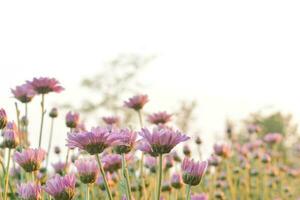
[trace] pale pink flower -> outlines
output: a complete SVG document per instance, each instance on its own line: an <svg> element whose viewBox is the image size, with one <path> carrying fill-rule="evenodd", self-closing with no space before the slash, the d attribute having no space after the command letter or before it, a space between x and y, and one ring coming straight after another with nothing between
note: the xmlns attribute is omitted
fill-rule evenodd
<svg viewBox="0 0 300 200"><path fill-rule="evenodd" d="M26 172L31 172L35 171L39 169L43 160L45 159L46 153L43 149L34 149L28 148L30 149L26 149L21 152L18 152L16 151L13 158Z"/></svg>
<svg viewBox="0 0 300 200"><path fill-rule="evenodd" d="M93 155L101 153L107 148L115 144L116 140L112 135L107 128L99 127L95 127L97 128L92 128L90 132L85 132L87 131L76 133L68 133L67 144L68 148L74 148L78 147L79 149L84 150Z"/></svg>
<svg viewBox="0 0 300 200"><path fill-rule="evenodd" d="M69 111L66 116L66 126L70 128L76 128L78 126L80 118L79 115L79 113L75 112L73 112Z"/></svg>
<svg viewBox="0 0 300 200"><path fill-rule="evenodd" d="M52 166L54 169L55 173L62 175L68 168L70 164L71 163L67 163L67 164L64 162L59 161L57 162L52 164Z"/></svg>
<svg viewBox="0 0 300 200"><path fill-rule="evenodd" d="M203 193L199 194L195 194L191 195L191 200L208 200L209 198L207 194Z"/></svg>
<svg viewBox="0 0 300 200"><path fill-rule="evenodd" d="M8 122L6 113L4 109L2 107L0 110L0 130L6 127L7 123Z"/></svg>
<svg viewBox="0 0 300 200"><path fill-rule="evenodd" d="M269 133L264 136L264 141L269 144L275 144L281 142L283 138L282 135L283 134L277 133Z"/></svg>
<svg viewBox="0 0 300 200"><path fill-rule="evenodd" d="M99 172L97 163L95 159L91 158L87 158L83 159L80 159L75 161L75 165L77 169L81 182L85 183L86 184L94 183L97 179Z"/></svg>
<svg viewBox="0 0 300 200"><path fill-rule="evenodd" d="M62 176L56 175L48 180L45 185L44 188L44 190L56 200L72 200L75 195L75 189L76 179L74 174L69 174L63 177Z"/></svg>
<svg viewBox="0 0 300 200"><path fill-rule="evenodd" d="M15 148L19 145L20 141L20 136L16 126L14 122L9 122L6 127L3 131L3 146L11 149L14 148Z"/></svg>
<svg viewBox="0 0 300 200"><path fill-rule="evenodd" d="M11 89L11 91L16 99L23 103L27 103L31 101L36 94L36 93L33 88L31 84L27 83L24 84L19 86L18 87L17 85L15 89Z"/></svg>
<svg viewBox="0 0 300 200"><path fill-rule="evenodd" d="M154 113L150 115L148 115L148 121L153 124L159 125L160 124L165 124L171 120L172 115L167 113L168 112L162 111L164 112L160 112Z"/></svg>
<svg viewBox="0 0 300 200"><path fill-rule="evenodd" d="M231 152L231 147L229 145L225 144L216 144L213 146L215 154L219 156L224 157L226 158L230 156Z"/></svg>
<svg viewBox="0 0 300 200"><path fill-rule="evenodd" d="M112 173L118 170L122 167L122 159L121 155L117 154L108 154L104 156L103 155L102 162L103 162L103 166L104 170L109 172Z"/></svg>
<svg viewBox="0 0 300 200"><path fill-rule="evenodd" d="M182 177L180 173L174 173L171 177L171 183L172 187L177 188L175 189L180 189L182 187L183 183Z"/></svg>
<svg viewBox="0 0 300 200"><path fill-rule="evenodd" d="M40 200L42 196L41 194L42 190L41 186L39 184L30 182L28 183L21 183L17 188L18 197L23 200Z"/></svg>
<svg viewBox="0 0 300 200"><path fill-rule="evenodd" d="M59 85L59 83L55 78L41 77L39 78L35 78L31 81L27 81L27 84L30 84L33 88L36 93L41 94L46 94L50 92L54 92L58 93L64 90L64 88L63 87Z"/></svg>
<svg viewBox="0 0 300 200"><path fill-rule="evenodd" d="M147 95L137 95L135 96L134 96L130 98L126 101L124 101L124 106L130 108L131 108L137 111L141 110L144 106L149 100Z"/></svg>
<svg viewBox="0 0 300 200"><path fill-rule="evenodd" d="M190 185L194 186L199 184L202 179L203 175L204 176L208 163L207 161L198 162L194 162L194 160L190 160L186 157L187 158L184 158L182 165L183 176L182 176L184 183Z"/></svg>
<svg viewBox="0 0 300 200"><path fill-rule="evenodd" d="M156 171L157 159L154 157L150 156L146 156L145 159L144 163L145 167L149 169L152 173L155 173Z"/></svg>
<svg viewBox="0 0 300 200"><path fill-rule="evenodd" d="M117 124L115 125L119 124L120 120L121 119L117 116L105 116L107 117L102 117L102 120L108 125L112 125Z"/></svg>
<svg viewBox="0 0 300 200"><path fill-rule="evenodd" d="M189 139L189 137L185 135L178 131L174 131L170 129L164 128L158 129L154 129L151 133L148 129L144 128L139 134L144 138L141 140L138 148L142 151L148 153L153 156L157 156L160 154L165 154L170 152L176 145Z"/></svg>
<svg viewBox="0 0 300 200"><path fill-rule="evenodd" d="M114 131L113 132L113 138L114 138L116 142L115 147L116 152L119 154L125 153L129 153L135 145L137 136L137 133L134 131L127 129L119 129Z"/></svg>

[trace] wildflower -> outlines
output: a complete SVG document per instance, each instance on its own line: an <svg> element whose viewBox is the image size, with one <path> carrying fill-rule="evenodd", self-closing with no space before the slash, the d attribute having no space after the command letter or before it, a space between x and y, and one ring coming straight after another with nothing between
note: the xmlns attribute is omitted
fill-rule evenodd
<svg viewBox="0 0 300 200"><path fill-rule="evenodd" d="M148 121L153 124L159 125L160 124L165 124L171 120L172 115L167 113L168 112L163 111L165 112L160 112L154 113L150 115L148 115Z"/></svg>
<svg viewBox="0 0 300 200"><path fill-rule="evenodd" d="M79 122L79 114L75 112L74 113L70 111L69 111L66 116L66 126L70 128L76 128L78 126Z"/></svg>
<svg viewBox="0 0 300 200"><path fill-rule="evenodd" d="M28 183L21 183L21 185L17 186L17 192L20 199L25 200L41 200L42 198L42 194L41 196L42 189L40 185L36 183L32 183L30 182Z"/></svg>
<svg viewBox="0 0 300 200"><path fill-rule="evenodd" d="M202 143L202 141L200 137L198 135L195 139L195 143L198 145L201 145Z"/></svg>
<svg viewBox="0 0 300 200"><path fill-rule="evenodd" d="M185 144L183 147L183 152L186 157L190 157L191 155L191 151L188 145Z"/></svg>
<svg viewBox="0 0 300 200"><path fill-rule="evenodd" d="M165 158L165 168L168 169L173 167L174 163L173 157L170 155L166 155Z"/></svg>
<svg viewBox="0 0 300 200"><path fill-rule="evenodd" d="M140 144L139 149L153 156L156 156L168 153L178 144L189 139L189 137L185 135L178 131L174 131L169 129L163 129L165 128L159 129L153 129L152 134L149 130L145 128L139 133L143 138Z"/></svg>
<svg viewBox="0 0 300 200"><path fill-rule="evenodd" d="M225 144L215 144L213 148L214 148L214 151L216 155L227 158L228 157L229 157L231 153L231 149L230 146L229 146Z"/></svg>
<svg viewBox="0 0 300 200"><path fill-rule="evenodd" d="M18 86L14 89L11 89L11 91L16 99L23 103L28 103L32 100L36 93L33 88L31 84L25 83L25 84Z"/></svg>
<svg viewBox="0 0 300 200"><path fill-rule="evenodd" d="M269 133L265 135L264 140L266 143L271 144L275 144L281 142L281 141L283 138L281 134L279 133Z"/></svg>
<svg viewBox="0 0 300 200"><path fill-rule="evenodd" d="M209 199L207 194L203 193L199 194L195 194L191 196L191 200L208 200Z"/></svg>
<svg viewBox="0 0 300 200"><path fill-rule="evenodd" d="M104 170L109 172L112 173L120 169L121 169L122 165L122 159L120 155L118 154L109 154L105 155L102 159L103 165Z"/></svg>
<svg viewBox="0 0 300 200"><path fill-rule="evenodd" d="M116 144L114 149L116 150L116 153L120 154L125 153L125 154L130 152L134 146L136 141L137 135L137 133L128 129L122 129L115 131L113 134L114 139L116 140Z"/></svg>
<svg viewBox="0 0 300 200"><path fill-rule="evenodd" d="M56 118L58 115L58 109L56 108L52 108L50 112L49 113L49 117L52 118Z"/></svg>
<svg viewBox="0 0 300 200"><path fill-rule="evenodd" d="M46 152L42 149L27 149L20 152L15 152L14 156L14 160L27 172L32 172L37 170L40 168L41 164L44 159L46 155Z"/></svg>
<svg viewBox="0 0 300 200"><path fill-rule="evenodd" d="M60 154L61 150L59 146L55 146L54 149L55 154L58 154L56 155Z"/></svg>
<svg viewBox="0 0 300 200"><path fill-rule="evenodd" d="M70 163L67 163L59 161L57 162L52 164L52 166L54 169L55 173L62 175L63 175L66 170L67 172L68 166L69 168Z"/></svg>
<svg viewBox="0 0 300 200"><path fill-rule="evenodd" d="M7 128L4 129L3 134L3 143L4 147L11 148L9 149L15 148L19 145L20 141L20 138L19 133L14 122L10 122L7 124Z"/></svg>
<svg viewBox="0 0 300 200"><path fill-rule="evenodd" d="M75 165L79 174L80 179L84 184L88 184L93 183L97 180L98 174L99 174L98 167L96 160L94 159L88 158L90 159L80 159L75 161Z"/></svg>
<svg viewBox="0 0 300 200"><path fill-rule="evenodd" d="M217 166L221 163L221 159L217 156L213 154L213 155L210 156L208 160L208 164L211 166Z"/></svg>
<svg viewBox="0 0 300 200"><path fill-rule="evenodd" d="M7 124L8 120L7 121L7 116L5 111L2 107L0 110L0 130L5 128Z"/></svg>
<svg viewBox="0 0 300 200"><path fill-rule="evenodd" d="M174 187L176 189L180 189L182 187L183 183L183 181L180 173L174 173L171 178L171 183L172 187Z"/></svg>
<svg viewBox="0 0 300 200"><path fill-rule="evenodd" d="M145 163L144 163L146 168L147 168L153 173L157 172L156 171L156 168L157 162L156 158L151 156L147 156L146 158L145 156Z"/></svg>
<svg viewBox="0 0 300 200"><path fill-rule="evenodd" d="M131 97L128 101L124 101L124 106L135 110L138 111L142 109L143 107L149 100L147 95L138 95Z"/></svg>
<svg viewBox="0 0 300 200"><path fill-rule="evenodd" d="M102 117L102 120L108 125L112 125L116 124L116 125L120 122L120 118L116 116L109 116L105 117Z"/></svg>
<svg viewBox="0 0 300 200"><path fill-rule="evenodd" d="M186 157L183 161L182 165L183 175L182 174L183 182L186 184L193 186L198 185L200 182L205 173L208 163L207 161L199 162L194 162L194 160L190 160L187 158Z"/></svg>
<svg viewBox="0 0 300 200"><path fill-rule="evenodd" d="M75 176L74 174L70 174L63 177L62 176L56 175L47 181L45 185L44 190L56 200L72 200L75 194L75 187L76 181Z"/></svg>
<svg viewBox="0 0 300 200"><path fill-rule="evenodd" d="M35 78L31 81L27 81L27 84L30 84L36 93L41 94L46 94L50 92L54 92L58 93L64 90L64 88L60 86L58 81L55 79L53 78L41 77L39 78Z"/></svg>

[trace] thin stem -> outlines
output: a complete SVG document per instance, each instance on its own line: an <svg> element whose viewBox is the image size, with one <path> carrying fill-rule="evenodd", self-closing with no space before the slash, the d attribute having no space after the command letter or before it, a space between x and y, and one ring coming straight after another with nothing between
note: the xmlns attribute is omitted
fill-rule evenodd
<svg viewBox="0 0 300 200"><path fill-rule="evenodd" d="M24 128L25 130L25 134L26 134L23 139L26 143L28 140L27 141L28 135L28 122L29 124L28 115L28 103L25 103L25 115L26 123Z"/></svg>
<svg viewBox="0 0 300 200"><path fill-rule="evenodd" d="M39 149L41 146L42 139L43 125L45 112L44 108L45 110L44 106L45 96L45 94L42 94L41 107L41 115L42 113L41 118L40 130L39 139Z"/></svg>
<svg viewBox="0 0 300 200"><path fill-rule="evenodd" d="M158 178L157 191L157 195L156 200L160 200L161 187L162 177L162 166L163 156L161 153L159 156L159 165Z"/></svg>
<svg viewBox="0 0 300 200"><path fill-rule="evenodd" d="M109 200L110 200L114 199L112 197L112 195L107 181L104 170L102 165L98 154L94 155L96 156L96 159L98 163L99 169L103 178L105 187Z"/></svg>
<svg viewBox="0 0 300 200"><path fill-rule="evenodd" d="M10 158L11 154L11 150L9 147L7 162L6 172L5 179L5 187L4 200L7 200L8 184L9 178L8 174L9 175Z"/></svg>
<svg viewBox="0 0 300 200"><path fill-rule="evenodd" d="M65 169L64 169L67 174L67 168L69 160L70 149L68 146L67 151L65 162ZM72 127L71 129L70 127L70 134L73 130Z"/></svg>
<svg viewBox="0 0 300 200"><path fill-rule="evenodd" d="M191 194L191 185L187 185L186 188L186 200L190 200Z"/></svg>
<svg viewBox="0 0 300 200"><path fill-rule="evenodd" d="M89 184L86 184L86 200L89 200Z"/></svg>
<svg viewBox="0 0 300 200"><path fill-rule="evenodd" d="M17 120L17 125L18 131L20 134L20 110L18 109L18 105L16 101L15 103L16 114ZM20 143L22 146L22 137L20 137L20 141L21 139Z"/></svg>
<svg viewBox="0 0 300 200"><path fill-rule="evenodd" d="M129 177L127 168L126 163L125 155L123 152L122 157L122 168L123 176L126 182L126 187L127 191L126 196L127 196L127 200L131 200L132 198L131 189Z"/></svg>
<svg viewBox="0 0 300 200"><path fill-rule="evenodd" d="M48 154L46 162L46 169L48 168L48 164L51 150L52 143L53 131L54 122L54 118L51 118L51 122L50 133L48 146L48 150L47 152Z"/></svg>

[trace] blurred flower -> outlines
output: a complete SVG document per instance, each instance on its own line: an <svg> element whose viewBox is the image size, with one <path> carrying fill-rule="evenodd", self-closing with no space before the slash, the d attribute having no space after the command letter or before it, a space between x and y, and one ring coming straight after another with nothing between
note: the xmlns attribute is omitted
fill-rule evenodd
<svg viewBox="0 0 300 200"><path fill-rule="evenodd" d="M208 160L208 164L211 166L217 166L221 163L221 159L217 156L213 154L213 155L210 156Z"/></svg>
<svg viewBox="0 0 300 200"><path fill-rule="evenodd" d="M183 183L183 181L180 173L174 173L171 178L171 183L172 187L174 187L176 189L180 189L182 187Z"/></svg>
<svg viewBox="0 0 300 200"><path fill-rule="evenodd" d="M118 129L120 130L113 131L113 137L115 141L115 148L114 148L118 154L129 153L132 149L134 146L136 142L137 134L136 132L128 129Z"/></svg>
<svg viewBox="0 0 300 200"><path fill-rule="evenodd" d="M42 189L40 185L36 183L32 183L31 182L27 183L21 183L17 188L18 197L23 200L41 200L42 198L42 194L41 196L42 190Z"/></svg>
<svg viewBox="0 0 300 200"><path fill-rule="evenodd" d="M191 155L191 151L188 145L186 143L183 147L183 153L186 157L190 157Z"/></svg>
<svg viewBox="0 0 300 200"><path fill-rule="evenodd" d="M198 145L201 145L202 143L202 141L200 137L198 135L195 139L195 143Z"/></svg>
<svg viewBox="0 0 300 200"><path fill-rule="evenodd" d="M143 107L149 100L147 95L137 95L135 96L134 96L130 98L126 101L124 101L124 106L130 108L131 108L137 111L141 110Z"/></svg>
<svg viewBox="0 0 300 200"><path fill-rule="evenodd" d="M247 127L247 130L249 134L258 133L260 131L260 127L257 125L253 124L249 124Z"/></svg>
<svg viewBox="0 0 300 200"><path fill-rule="evenodd" d="M172 155L175 162L181 162L181 158L180 157L176 151L172 151L174 152L171 152L171 156Z"/></svg>
<svg viewBox="0 0 300 200"><path fill-rule="evenodd" d="M159 129L153 129L152 134L149 130L145 128L139 133L143 138L140 143L138 148L142 151L148 153L153 156L157 156L160 154L164 154L168 153L178 144L189 139L189 137L185 135L178 131L173 131L169 129L163 129L165 128Z"/></svg>
<svg viewBox="0 0 300 200"><path fill-rule="evenodd" d="M229 157L231 153L231 149L229 145L223 144L215 144L213 148L214 148L214 151L216 155L227 158L228 157Z"/></svg>
<svg viewBox="0 0 300 200"><path fill-rule="evenodd" d="M53 78L41 77L39 78L35 78L31 81L27 81L27 84L29 84L32 86L36 93L41 94L46 94L50 92L56 92L58 93L64 90L64 88L60 86L58 81L55 79Z"/></svg>
<svg viewBox="0 0 300 200"><path fill-rule="evenodd" d="M6 127L7 123L8 122L6 113L4 109L2 107L0 110L0 130Z"/></svg>
<svg viewBox="0 0 300 200"><path fill-rule="evenodd" d="M69 128L76 128L79 123L79 115L78 113L69 111L66 116L66 126Z"/></svg>
<svg viewBox="0 0 300 200"><path fill-rule="evenodd" d="M75 187L76 179L74 174L70 174L63 177L62 176L56 175L47 181L45 185L44 190L56 200L72 200L75 194Z"/></svg>
<svg viewBox="0 0 300 200"><path fill-rule="evenodd" d="M86 158L84 159L80 159L75 161L75 165L77 169L81 182L82 182L86 184L94 183L97 179L99 173L98 168L98 166L96 160L91 158Z"/></svg>
<svg viewBox="0 0 300 200"><path fill-rule="evenodd" d="M50 112L49 113L49 117L52 118L56 118L58 115L58 109L56 108L52 108Z"/></svg>
<svg viewBox="0 0 300 200"><path fill-rule="evenodd" d="M207 194L203 193L199 194L195 194L191 195L191 200L208 200L209 199Z"/></svg>
<svg viewBox="0 0 300 200"><path fill-rule="evenodd" d="M172 115L167 113L168 112L163 111L165 112L160 112L154 113L150 115L148 115L148 121L153 124L159 125L160 124L165 124L171 120Z"/></svg>
<svg viewBox="0 0 300 200"><path fill-rule="evenodd" d="M150 169L151 172L154 173L156 172L156 168L157 162L156 158L151 156L146 156L145 159L145 167L149 169Z"/></svg>
<svg viewBox="0 0 300 200"><path fill-rule="evenodd" d="M166 155L164 159L165 159L165 168L168 169L173 167L174 163L173 156L169 154L167 155Z"/></svg>
<svg viewBox="0 0 300 200"><path fill-rule="evenodd" d="M107 117L102 117L102 120L108 125L115 125L119 124L120 120L120 118L116 116L105 116Z"/></svg>
<svg viewBox="0 0 300 200"><path fill-rule="evenodd" d="M118 154L109 154L105 155L102 159L103 165L104 170L109 172L112 173L118 170L122 167L122 159L120 155Z"/></svg>
<svg viewBox="0 0 300 200"><path fill-rule="evenodd" d="M55 154L60 154L61 150L59 146L55 146L54 149Z"/></svg>
<svg viewBox="0 0 300 200"><path fill-rule="evenodd" d="M16 148L19 145L20 141L20 136L18 131L14 122L9 122L6 127L3 131L3 143L4 147L12 149L12 148Z"/></svg>
<svg viewBox="0 0 300 200"><path fill-rule="evenodd" d="M184 158L182 165L183 175L182 174L183 182L186 184L194 186L199 184L202 179L203 175L204 176L208 163L207 161L198 162L194 162L194 160L189 160L188 158Z"/></svg>
<svg viewBox="0 0 300 200"><path fill-rule="evenodd" d="M104 192L105 189L105 184L102 176L99 176L96 182L97 182L97 183ZM106 177L109 187L113 187L115 183L114 182L112 179L112 175L108 173L107 175L106 173Z"/></svg>
<svg viewBox="0 0 300 200"><path fill-rule="evenodd" d="M78 147L79 149L84 150L93 155L101 153L108 147L114 145L116 142L116 140L112 135L107 128L99 127L95 127L97 128L92 128L90 132L82 131L84 132L74 133L68 133L67 144L68 148L74 148Z"/></svg>
<svg viewBox="0 0 300 200"><path fill-rule="evenodd" d="M271 144L275 144L281 142L281 141L283 138L281 134L279 133L269 133L265 135L264 140L266 143Z"/></svg>
<svg viewBox="0 0 300 200"><path fill-rule="evenodd" d="M35 95L36 93L33 88L31 84L26 83L19 86L15 86L17 87L15 89L11 89L11 91L16 99L23 103L27 103L30 102Z"/></svg>
<svg viewBox="0 0 300 200"><path fill-rule="evenodd" d="M46 155L46 152L42 149L34 149L28 148L30 149L26 149L21 152L18 152L16 151L13 158L26 172L31 172L35 171L39 169L41 164L44 159Z"/></svg>
<svg viewBox="0 0 300 200"><path fill-rule="evenodd" d="M162 185L162 189L161 187L162 192L169 192L173 189L172 188L169 182L167 181L165 181Z"/></svg>
<svg viewBox="0 0 300 200"><path fill-rule="evenodd" d="M21 170L19 166L13 166L10 170L10 176L15 177L13 178L20 179L21 177Z"/></svg>
<svg viewBox="0 0 300 200"><path fill-rule="evenodd" d="M63 175L65 171L67 171L68 168L70 164L71 163L67 163L67 164L64 162L59 161L57 162L52 164L52 166L54 169L55 173L62 175Z"/></svg>
<svg viewBox="0 0 300 200"><path fill-rule="evenodd" d="M269 154L263 154L262 158L261 159L262 162L265 163L270 163L271 162L271 158Z"/></svg>

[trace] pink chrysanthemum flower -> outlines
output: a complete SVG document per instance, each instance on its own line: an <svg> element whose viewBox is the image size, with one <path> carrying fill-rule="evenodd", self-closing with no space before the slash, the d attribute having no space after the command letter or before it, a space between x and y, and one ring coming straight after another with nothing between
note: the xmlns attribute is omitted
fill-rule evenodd
<svg viewBox="0 0 300 200"><path fill-rule="evenodd" d="M164 112L160 112L154 113L150 115L148 115L148 121L153 124L159 125L160 124L165 124L171 120L172 115L167 113L168 112L162 111Z"/></svg>
<svg viewBox="0 0 300 200"><path fill-rule="evenodd" d="M33 88L31 84L26 83L16 87L15 89L11 89L11 91L16 99L23 103L27 103L31 101L36 94L36 93Z"/></svg>
<svg viewBox="0 0 300 200"><path fill-rule="evenodd" d="M165 156L165 168L168 169L173 167L174 165L174 160L172 155L170 154L169 154Z"/></svg>
<svg viewBox="0 0 300 200"><path fill-rule="evenodd" d="M134 96L130 98L126 101L124 101L124 106L135 110L137 111L141 110L144 106L149 100L147 95L138 95Z"/></svg>
<svg viewBox="0 0 300 200"><path fill-rule="evenodd" d="M117 116L105 116L107 117L102 117L102 120L108 125L115 125L119 124L120 120L121 119Z"/></svg>
<svg viewBox="0 0 300 200"><path fill-rule="evenodd" d="M86 159L88 158L84 159L80 159L75 161L75 165L79 174L80 180L85 184L87 184L94 183L97 179L99 172L97 163L95 159L90 158Z"/></svg>
<svg viewBox="0 0 300 200"><path fill-rule="evenodd" d="M9 122L3 132L3 146L10 149L15 148L19 145L20 141L20 138L19 133L14 122Z"/></svg>
<svg viewBox="0 0 300 200"><path fill-rule="evenodd" d="M49 113L49 117L52 118L56 118L58 115L58 109L54 107L54 109L53 107Z"/></svg>
<svg viewBox="0 0 300 200"><path fill-rule="evenodd" d="M6 113L4 109L2 107L0 110L0 130L6 127L7 123L8 122Z"/></svg>
<svg viewBox="0 0 300 200"><path fill-rule="evenodd" d="M90 132L68 133L67 144L68 148L74 148L78 147L79 149L84 150L93 155L101 153L108 147L113 145L117 142L116 141L112 134L111 134L107 128L99 127L95 127L97 128L92 128L91 132Z"/></svg>
<svg viewBox="0 0 300 200"><path fill-rule="evenodd" d="M115 149L118 154L122 154L125 153L125 154L130 152L134 146L136 142L137 134L136 132L128 129L118 129L120 130L113 131L113 138L114 138L116 142L115 147Z"/></svg>
<svg viewBox="0 0 300 200"><path fill-rule="evenodd" d="M69 167L70 163L67 163L67 164L64 162L59 161L57 162L52 164L52 166L54 169L55 173L62 175L63 175L66 170L67 172L67 170Z"/></svg>
<svg viewBox="0 0 300 200"><path fill-rule="evenodd" d="M221 162L221 158L213 154L213 155L210 156L208 160L208 164L211 166L218 166Z"/></svg>
<svg viewBox="0 0 300 200"><path fill-rule="evenodd" d="M203 175L204 176L208 163L207 161L199 162L194 162L194 160L190 160L187 158L186 157L183 161L182 166L183 174L182 179L183 177L183 182L186 184L194 186L199 184L202 179Z"/></svg>
<svg viewBox="0 0 300 200"><path fill-rule="evenodd" d="M215 154L222 157L226 158L230 156L231 152L231 147L229 145L225 144L216 144L213 146Z"/></svg>
<svg viewBox="0 0 300 200"><path fill-rule="evenodd" d="M70 128L76 128L78 126L80 118L79 119L79 115L78 113L69 111L66 116L66 126Z"/></svg>
<svg viewBox="0 0 300 200"><path fill-rule="evenodd" d="M63 177L58 175L56 175L47 181L45 185L44 190L56 200L72 200L75 195L75 189L76 179L74 174L70 174Z"/></svg>
<svg viewBox="0 0 300 200"><path fill-rule="evenodd" d="M170 129L165 128L157 129L153 129L152 134L148 129L144 128L139 134L144 138L141 140L138 148L142 151L148 153L153 156L157 156L161 154L165 154L170 152L176 145L189 139L189 137L185 135L178 131L174 131Z"/></svg>
<svg viewBox="0 0 300 200"><path fill-rule="evenodd" d="M156 171L157 159L154 157L150 156L146 156L145 159L144 163L145 167L149 169L152 173L155 173Z"/></svg>
<svg viewBox="0 0 300 200"><path fill-rule="evenodd" d="M43 149L27 149L20 152L15 152L14 156L14 160L27 172L31 172L35 171L39 169L43 160L45 159L46 153Z"/></svg>
<svg viewBox="0 0 300 200"><path fill-rule="evenodd" d="M18 197L23 200L38 200L42 199L42 194L41 196L42 189L40 185L36 183L32 183L30 182L28 183L21 183L21 185L17 186L17 189Z"/></svg>
<svg viewBox="0 0 300 200"><path fill-rule="evenodd" d="M180 189L182 187L183 183L183 181L180 173L174 173L171 178L171 186L175 188L176 189Z"/></svg>
<svg viewBox="0 0 300 200"><path fill-rule="evenodd" d="M109 154L105 155L102 159L103 165L104 170L109 172L112 173L120 169L121 169L122 165L122 159L121 155L117 154Z"/></svg>
<svg viewBox="0 0 300 200"><path fill-rule="evenodd" d="M50 92L54 92L58 93L64 90L64 88L63 87L59 85L59 83L55 78L41 77L39 78L35 78L31 81L27 81L27 84L30 84L33 88L36 93L41 94L46 94Z"/></svg>
<svg viewBox="0 0 300 200"><path fill-rule="evenodd" d="M266 143L271 144L275 144L281 142L283 138L282 135L283 134L277 133L269 133L265 135L264 140Z"/></svg>
<svg viewBox="0 0 300 200"><path fill-rule="evenodd" d="M199 194L195 194L191 195L191 200L208 200L209 199L207 194L203 193Z"/></svg>

